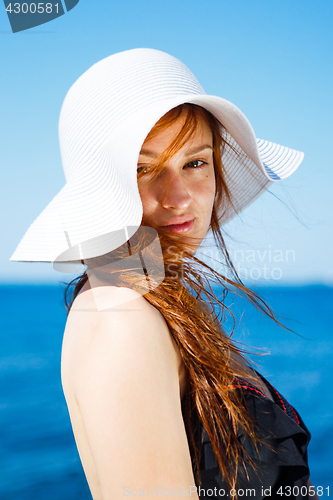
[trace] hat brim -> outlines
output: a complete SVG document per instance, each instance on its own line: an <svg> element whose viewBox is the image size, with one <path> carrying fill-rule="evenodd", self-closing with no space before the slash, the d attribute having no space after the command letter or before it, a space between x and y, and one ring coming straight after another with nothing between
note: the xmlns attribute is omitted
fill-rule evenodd
<svg viewBox="0 0 333 500"><path fill-rule="evenodd" d="M199 105L207 109L217 118L227 131L227 144L222 158L228 188L231 194L232 205L219 216L221 224L228 222L258 197L272 182L284 179L295 171L303 159L303 153L267 141L256 139L252 126L246 117L234 104L220 97L207 95L189 94L156 103L138 111L131 116L131 120L123 123L119 126L111 145L107 145L102 151L94 179L84 177L79 182L75 179L68 182L36 219L25 234L10 260L34 262L55 262L61 254L66 256L66 262L95 257L111 251L118 247L131 237L140 226L142 218L142 206L136 180L136 165L141 146L152 127L167 111L186 102ZM130 163L130 175L121 176L115 160L110 159L110 148L114 149L114 157ZM124 134L136 143L125 152L123 147L117 151L118 146L123 140ZM95 241L96 245L82 245L87 241ZM82 256L82 247L86 253Z"/></svg>

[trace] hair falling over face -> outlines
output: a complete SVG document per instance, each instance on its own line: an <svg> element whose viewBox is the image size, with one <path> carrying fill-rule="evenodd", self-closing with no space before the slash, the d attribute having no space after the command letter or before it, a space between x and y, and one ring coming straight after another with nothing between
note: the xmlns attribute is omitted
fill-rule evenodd
<svg viewBox="0 0 333 500"><path fill-rule="evenodd" d="M199 470L201 443L197 441L193 426L194 414L201 420L208 434L224 478L234 488L236 484L237 469L245 463L254 466L238 439L236 434L241 426L245 430L256 445L260 442L245 405L234 385L235 377L251 378L251 374L241 350L223 332L221 327L227 315L232 315L225 304L225 298L228 292L240 294L246 297L259 309L276 322L280 324L267 304L255 293L243 285L230 259L220 227L220 217L233 204L225 178L222 159L226 141L225 130L215 117L202 107L192 104L184 104L173 109L161 118L149 133L147 139L151 138L183 116L184 123L178 134L156 161L157 166L153 176L158 175L160 166L177 153L193 134L202 119L211 128L213 139L213 154L216 189L210 225L216 243L223 256L228 276L218 272L194 255L195 245L188 238L185 242L170 234L163 234L159 236L164 262L163 277L159 276L161 267L152 265L149 279L160 283L144 295L145 299L161 313L167 322L171 334L179 348L186 371L187 390L182 402L184 420L190 436L190 446L193 452L194 472L197 484L201 485ZM103 279L108 270L108 264L128 256L128 245L124 245L115 251L84 262L88 271L92 270ZM112 283L142 291L142 268L113 271ZM65 294L65 301L68 311L88 278L86 272L68 284ZM149 235L141 230L129 241L132 254L149 247ZM218 299L211 285L223 290L223 297ZM144 218L142 226L153 226L152 222ZM202 306L202 300L209 305L212 313ZM154 263L153 253L149 262Z"/></svg>

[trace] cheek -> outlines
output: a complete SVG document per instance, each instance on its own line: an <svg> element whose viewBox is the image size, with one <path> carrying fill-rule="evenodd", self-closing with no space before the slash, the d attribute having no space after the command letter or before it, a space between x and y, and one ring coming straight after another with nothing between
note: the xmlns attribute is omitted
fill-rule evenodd
<svg viewBox="0 0 333 500"><path fill-rule="evenodd" d="M200 199L200 204L202 209L206 211L211 211L214 203L216 189L215 176L207 175L205 179L197 187L197 191L195 197L199 202Z"/></svg>
<svg viewBox="0 0 333 500"><path fill-rule="evenodd" d="M210 177L210 187L211 205L213 206L215 198L216 192L216 184L215 169L214 169Z"/></svg>
<svg viewBox="0 0 333 500"><path fill-rule="evenodd" d="M138 186L139 188L139 192L143 208L143 216L147 216L152 213L154 209L154 205L152 195L150 191L147 187L148 186L143 186L139 184Z"/></svg>

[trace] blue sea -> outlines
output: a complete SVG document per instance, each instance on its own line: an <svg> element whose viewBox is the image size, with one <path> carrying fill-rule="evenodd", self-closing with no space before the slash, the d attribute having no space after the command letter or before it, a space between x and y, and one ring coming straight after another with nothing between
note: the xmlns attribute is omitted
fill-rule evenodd
<svg viewBox="0 0 333 500"><path fill-rule="evenodd" d="M44 286L3 286L0 290L2 332L0 348L0 500L87 500L91 497L79 459L61 386L60 371L61 343L66 319L63 297L64 285ZM333 496L333 402L330 385L333 380L332 358L333 354L333 288L321 286L308 287L264 288L258 290L278 315L279 319L296 333L281 329L247 303L229 296L228 303L236 317L235 340L253 349L260 348L262 355L252 355L260 370L299 411L312 434L309 452L312 482L317 486L330 487ZM230 331L231 324L228 320L225 328Z"/></svg>

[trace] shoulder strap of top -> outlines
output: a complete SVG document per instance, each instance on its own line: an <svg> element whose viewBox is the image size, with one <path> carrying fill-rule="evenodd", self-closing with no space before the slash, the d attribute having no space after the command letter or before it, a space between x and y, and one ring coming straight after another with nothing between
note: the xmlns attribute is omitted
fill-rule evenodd
<svg viewBox="0 0 333 500"><path fill-rule="evenodd" d="M290 404L272 385L269 381L262 376L259 372L255 371L258 376L269 389L276 404L291 418L300 426L300 421L296 412L294 408ZM237 381L234 385L243 391L246 391L254 393L266 399L268 399L264 393L255 386L249 382L244 379L237 377Z"/></svg>
<svg viewBox="0 0 333 500"><path fill-rule="evenodd" d="M282 410L299 425L300 425L300 420L297 413L291 404L287 401L285 397L280 394L270 382L266 379L260 373L256 372L257 374L261 379L267 386L271 393L275 401Z"/></svg>
<svg viewBox="0 0 333 500"><path fill-rule="evenodd" d="M237 376L236 381L233 385L243 391L249 391L253 393L255 393L265 398L266 398L265 394L255 386L243 378L238 377Z"/></svg>

